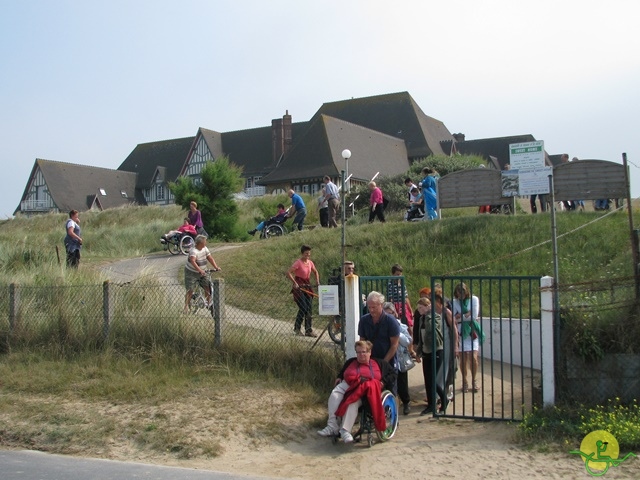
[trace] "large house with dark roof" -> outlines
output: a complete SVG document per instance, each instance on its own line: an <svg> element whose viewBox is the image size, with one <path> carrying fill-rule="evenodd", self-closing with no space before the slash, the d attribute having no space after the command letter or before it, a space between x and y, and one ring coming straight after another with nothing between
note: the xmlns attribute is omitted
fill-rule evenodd
<svg viewBox="0 0 640 480"><path fill-rule="evenodd" d="M443 123L426 115L407 92L396 93L324 103L309 121L294 123L288 110L282 118L273 119L270 126L230 132L219 132L199 127L195 136L139 144L115 171L93 167L78 166L78 172L71 174L72 164L67 164L67 174L73 177L87 177L86 168L93 168L97 183L78 181L73 183L83 198L70 207L82 210L110 205L99 193L107 181L117 180L123 184L115 190L126 192L128 202L163 205L175 202L167 184L187 175L198 182L202 165L225 154L235 164L242 167L245 180L245 193L250 196L283 191L288 189L315 194L319 190L324 174L337 179L342 169L347 167L341 153L345 148L353 152L347 169L354 183L364 183L376 175L393 175L405 172L413 161L434 154L450 154L455 151L455 140ZM53 200L62 197L59 192L63 187L59 176L45 175L35 176L39 170L37 160L17 212L30 213L67 210L68 203L59 203ZM135 191L129 192L132 180ZM45 190L50 197L44 199Z"/></svg>
<svg viewBox="0 0 640 480"><path fill-rule="evenodd" d="M95 208L103 209L144 202L136 188L136 173L41 159L36 159L20 203L14 214L20 212L28 215L51 212L68 212L73 209L83 211Z"/></svg>

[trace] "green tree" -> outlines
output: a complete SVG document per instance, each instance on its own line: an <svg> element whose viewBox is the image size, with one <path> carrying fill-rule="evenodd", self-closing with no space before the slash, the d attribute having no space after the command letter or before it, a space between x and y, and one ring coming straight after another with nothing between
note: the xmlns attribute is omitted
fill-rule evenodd
<svg viewBox="0 0 640 480"><path fill-rule="evenodd" d="M233 240L243 237L243 231L238 225L238 207L233 195L242 190L244 182L242 175L242 168L229 162L228 157L222 156L211 162L207 162L201 171L199 181L194 182L191 177L181 177L174 183L170 183L169 187L175 198L175 203L188 210L190 202L194 201L198 204L198 208L201 212L205 229L212 236L224 240Z"/></svg>

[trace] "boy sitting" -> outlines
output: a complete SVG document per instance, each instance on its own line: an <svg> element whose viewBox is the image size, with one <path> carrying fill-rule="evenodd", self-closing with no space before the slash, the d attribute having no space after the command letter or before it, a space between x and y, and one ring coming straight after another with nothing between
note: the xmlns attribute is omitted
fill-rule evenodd
<svg viewBox="0 0 640 480"><path fill-rule="evenodd" d="M255 229L248 231L248 234L253 236L256 232L260 231L261 232L265 226L275 223L282 224L288 217L288 209L285 209L284 205L281 203L277 205L278 211L276 215L271 217L267 220L262 221L257 225Z"/></svg>

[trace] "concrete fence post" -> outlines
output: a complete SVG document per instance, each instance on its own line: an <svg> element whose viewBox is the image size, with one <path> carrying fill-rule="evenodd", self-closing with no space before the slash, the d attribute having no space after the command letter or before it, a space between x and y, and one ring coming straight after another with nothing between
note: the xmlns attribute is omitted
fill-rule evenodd
<svg viewBox="0 0 640 480"><path fill-rule="evenodd" d="M344 337L345 352L346 358L356 357L354 343L359 338L357 334L361 310L360 305L359 277L354 274L345 276L345 291L344 300L345 304Z"/></svg>
<svg viewBox="0 0 640 480"><path fill-rule="evenodd" d="M110 301L110 283L108 280L103 282L103 321L102 338L103 344L107 342L109 336L110 328L110 323L112 315L112 305Z"/></svg>
<svg viewBox="0 0 640 480"><path fill-rule="evenodd" d="M15 283L11 283L9 287L9 318L10 332L12 333L16 327L19 307L19 288Z"/></svg>
<svg viewBox="0 0 640 480"><path fill-rule="evenodd" d="M225 302L224 279L218 278L212 279L213 289L213 307L214 329L214 345L219 348L222 338L222 323L225 316Z"/></svg>
<svg viewBox="0 0 640 480"><path fill-rule="evenodd" d="M555 315L554 300L554 277L546 276L540 279L541 325L542 375L542 385L543 405L547 407L555 404L555 387L554 322Z"/></svg>

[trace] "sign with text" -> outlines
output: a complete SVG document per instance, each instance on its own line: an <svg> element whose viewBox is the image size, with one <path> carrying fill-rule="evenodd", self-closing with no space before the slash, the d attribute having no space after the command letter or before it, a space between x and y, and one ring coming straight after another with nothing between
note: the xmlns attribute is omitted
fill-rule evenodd
<svg viewBox="0 0 640 480"><path fill-rule="evenodd" d="M339 315L339 300L338 285L318 285L319 301L319 315Z"/></svg>
<svg viewBox="0 0 640 480"><path fill-rule="evenodd" d="M548 178L552 173L552 168L545 165L545 160L544 141L535 141L513 144L509 144L510 158L510 163L512 170L518 171L518 195L522 196L544 194L549 194L549 182Z"/></svg>
<svg viewBox="0 0 640 480"><path fill-rule="evenodd" d="M524 196L528 195L549 194L549 176L552 175L553 167L546 167L532 170L519 170L519 195Z"/></svg>
<svg viewBox="0 0 640 480"><path fill-rule="evenodd" d="M511 169L524 170L531 170L545 167L545 162L544 141L537 141L533 142L529 142L513 144L509 144L510 158L510 163Z"/></svg>

